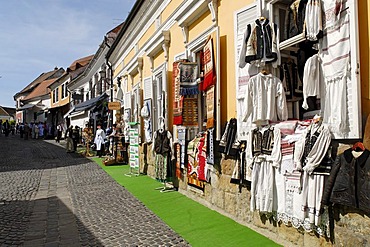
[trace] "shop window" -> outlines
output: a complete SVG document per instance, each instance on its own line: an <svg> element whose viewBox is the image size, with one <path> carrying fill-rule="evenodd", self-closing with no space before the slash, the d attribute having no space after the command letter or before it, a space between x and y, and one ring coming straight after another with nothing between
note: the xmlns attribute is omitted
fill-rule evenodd
<svg viewBox="0 0 370 247"><path fill-rule="evenodd" d="M132 105L131 92L126 92L124 96L124 106L125 112L127 115L129 122L131 122L132 121L131 116L132 115L131 112Z"/></svg>
<svg viewBox="0 0 370 247"><path fill-rule="evenodd" d="M56 95L55 97L56 91L54 88L53 93L53 97L52 102L55 103L56 101L55 102L56 99Z"/></svg>
<svg viewBox="0 0 370 247"><path fill-rule="evenodd" d="M68 95L67 86L66 88L66 83L62 84L62 89L61 98L63 99L67 97Z"/></svg>
<svg viewBox="0 0 370 247"><path fill-rule="evenodd" d="M55 91L55 102L58 102L59 100L59 87L57 87Z"/></svg>
<svg viewBox="0 0 370 247"><path fill-rule="evenodd" d="M140 85L140 83L138 83L133 87L131 96L132 100L132 121L135 122L139 122L139 112L141 108Z"/></svg>
<svg viewBox="0 0 370 247"><path fill-rule="evenodd" d="M167 65L163 64L154 70L153 81L153 113L154 119L153 121L154 131L158 129L159 127L159 118L162 117L167 120L167 106L166 91L165 91L167 80L167 76L166 78L167 72L166 66ZM165 122L166 128L168 123L166 120Z"/></svg>

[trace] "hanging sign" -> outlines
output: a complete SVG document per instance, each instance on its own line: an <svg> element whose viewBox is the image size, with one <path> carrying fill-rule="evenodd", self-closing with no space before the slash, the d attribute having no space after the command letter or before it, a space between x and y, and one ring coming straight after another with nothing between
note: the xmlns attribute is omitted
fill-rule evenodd
<svg viewBox="0 0 370 247"><path fill-rule="evenodd" d="M121 109L121 105L120 102L109 102L108 105L108 109L111 110L119 110Z"/></svg>

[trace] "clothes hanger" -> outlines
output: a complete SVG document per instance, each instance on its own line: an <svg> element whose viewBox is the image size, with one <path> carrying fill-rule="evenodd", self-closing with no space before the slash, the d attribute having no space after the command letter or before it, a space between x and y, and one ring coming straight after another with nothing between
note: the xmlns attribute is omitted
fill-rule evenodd
<svg viewBox="0 0 370 247"><path fill-rule="evenodd" d="M260 69L262 70L260 71L263 75L267 75L271 73L265 68L262 68L264 69Z"/></svg>
<svg viewBox="0 0 370 247"><path fill-rule="evenodd" d="M361 142L357 142L352 146L352 150L355 151L365 151L365 148L363 143Z"/></svg>

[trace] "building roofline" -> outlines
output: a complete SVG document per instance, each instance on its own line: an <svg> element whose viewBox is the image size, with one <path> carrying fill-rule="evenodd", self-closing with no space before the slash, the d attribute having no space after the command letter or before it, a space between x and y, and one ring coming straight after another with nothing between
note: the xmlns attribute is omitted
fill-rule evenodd
<svg viewBox="0 0 370 247"><path fill-rule="evenodd" d="M110 60L109 59L115 49L122 38L124 34L130 25L132 20L133 20L141 6L144 2L146 0L137 0L130 12L124 23L122 28L118 34L117 37L108 51L106 55L106 59Z"/></svg>

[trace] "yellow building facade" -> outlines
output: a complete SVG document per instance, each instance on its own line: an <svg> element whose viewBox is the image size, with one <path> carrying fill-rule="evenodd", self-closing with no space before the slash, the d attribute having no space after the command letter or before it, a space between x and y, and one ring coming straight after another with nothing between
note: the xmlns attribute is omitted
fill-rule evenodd
<svg viewBox="0 0 370 247"><path fill-rule="evenodd" d="M213 54L213 69L215 77L213 84L213 131L215 143L220 142L226 122L233 118L238 118L238 102L241 87L239 84L241 76L238 67L239 48L241 34L238 30L244 29L245 23L249 23L263 15L267 18L278 20L277 9L286 7L289 1L275 0L267 1L241 0L236 1L224 0L164 0L162 1L136 1L134 6L115 42L108 53L107 58L113 69L113 82L120 80L124 96L121 114L127 117L126 122L139 124L140 164L138 168L140 172L145 172L152 177L156 177L155 159L152 150L155 132L162 128L161 123L163 119L165 129L169 130L175 143L179 142L179 127L176 123L176 107L174 103L177 96L174 88L176 77L175 64L183 59L195 63L202 60L206 45L212 40ZM186 165L181 169L173 168L174 179L173 184L182 193L248 226L282 244L296 244L302 246L331 246L335 237L325 237L299 230L281 223L277 224L274 220L267 221L256 212L250 211L249 199L251 195L249 188L230 183L237 160L215 152L213 166L210 170L210 180L193 185L188 178ZM351 131L347 137L337 135L332 139L362 139L363 122L370 112L369 63L370 50L369 45L370 1L349 0L346 7L358 13L358 17L352 18L351 22L356 19L358 23L351 23L351 27L358 27L358 37L351 34L352 44L359 44L350 53L357 54L356 61L351 61L351 66L359 64L352 81L348 103L353 111L349 118ZM207 102L208 88L193 100L198 110L193 113L199 117L194 124L187 127L187 135L191 139L208 130ZM356 215L351 219L341 219L349 224L346 231L340 232L346 236L353 236L355 222L363 221L370 223L368 218L362 219L360 215ZM288 103L291 108L289 118L298 118L301 113L294 110L301 101L292 99ZM347 240L336 235L336 241L345 245ZM147 106L150 112L150 118L143 118L144 111ZM151 130L148 135L148 119Z"/></svg>

